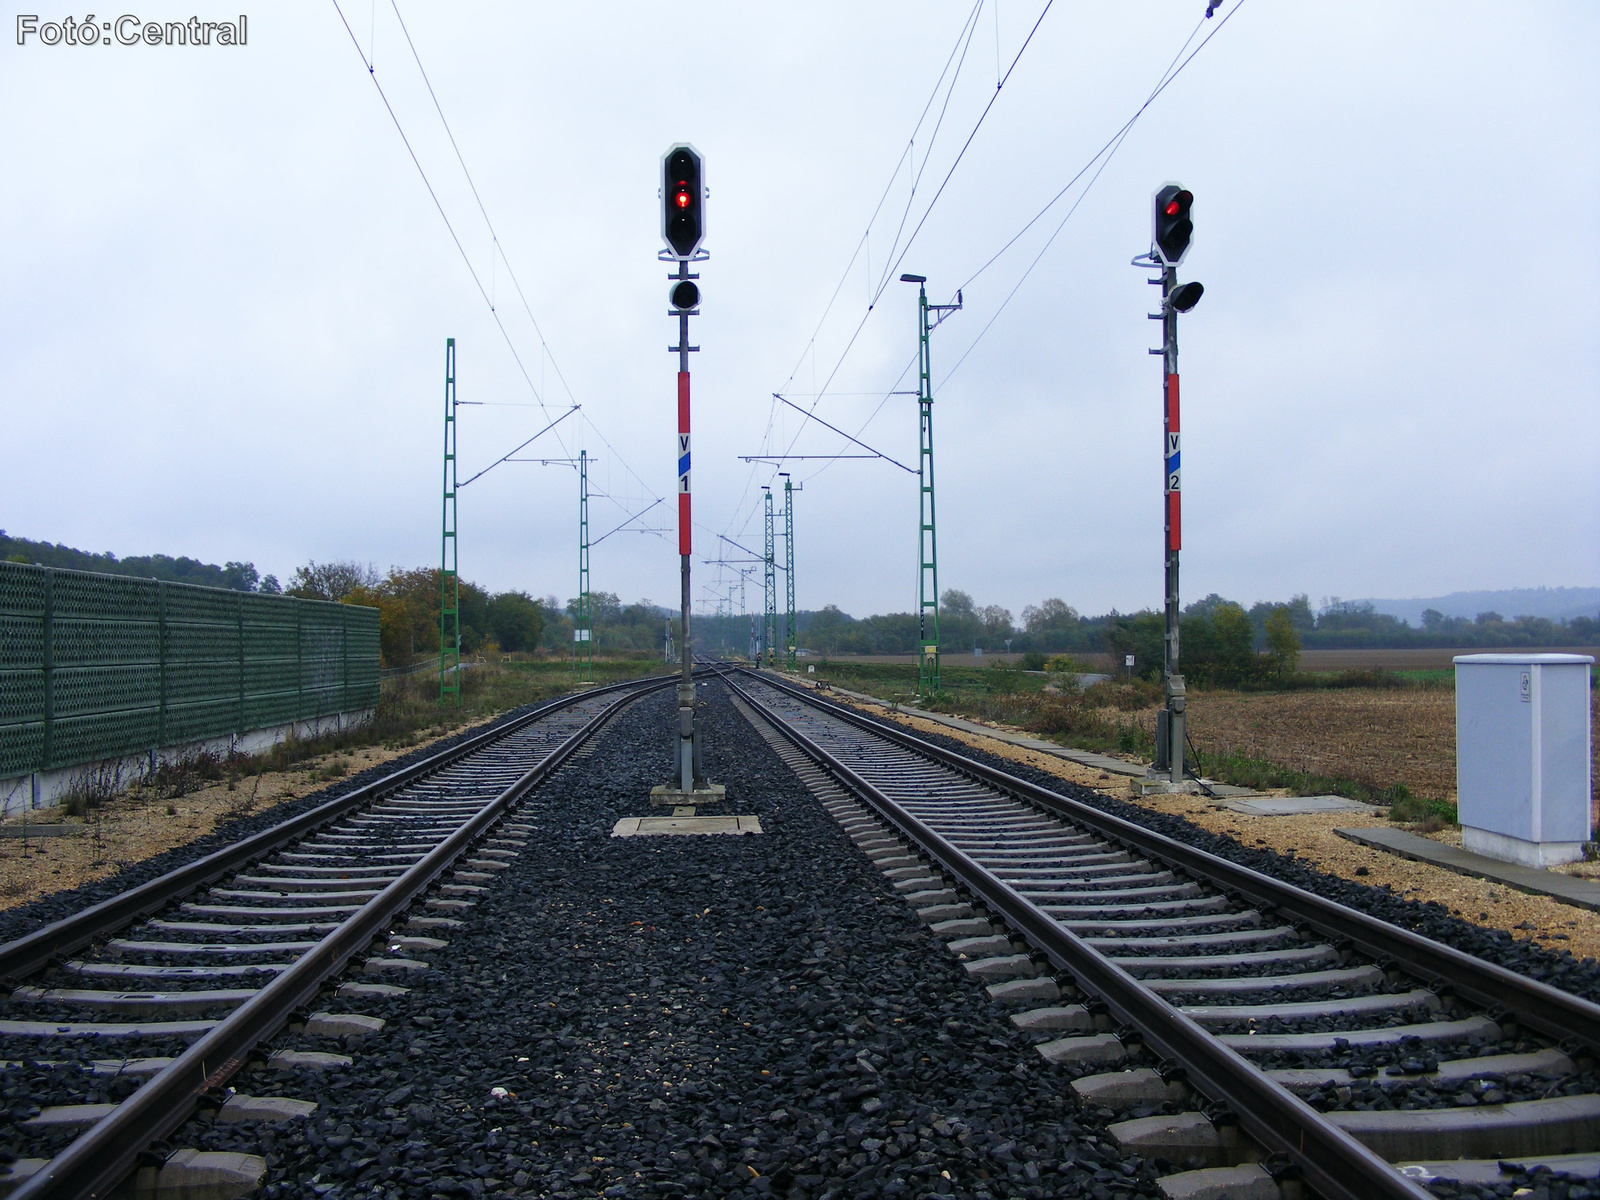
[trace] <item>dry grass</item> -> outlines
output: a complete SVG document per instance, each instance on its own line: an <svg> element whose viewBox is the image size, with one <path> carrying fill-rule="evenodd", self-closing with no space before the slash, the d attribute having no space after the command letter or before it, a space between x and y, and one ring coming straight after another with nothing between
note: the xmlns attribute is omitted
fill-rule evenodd
<svg viewBox="0 0 1600 1200"><path fill-rule="evenodd" d="M1192 690L1188 703L1190 735L1202 754L1236 752L1294 770L1369 782L1380 788L1401 782L1415 795L1454 802L1456 791L1455 730L1455 696L1453 690L1416 688L1368 689L1355 688L1277 693L1244 693L1221 690ZM1134 715L1142 725L1153 732L1156 709L1152 706ZM1600 782L1600 737L1593 738L1593 778ZM1600 728L1600 697L1592 697L1591 721ZM1600 804L1591 801L1593 811L1600 817Z"/></svg>
<svg viewBox="0 0 1600 1200"><path fill-rule="evenodd" d="M29 813L30 823L50 822L77 825L80 831L73 836L23 839L17 836L0 837L0 909L7 909L114 874L122 867L200 839L235 817L266 811L326 785L329 765L343 761L346 770L360 770L387 762L407 752L404 748L369 747L310 758L286 770L206 783L173 798L152 787L135 787L101 802L81 822L57 811ZM12 833L23 824L17 819L5 822ZM428 745L439 738L426 738L417 744Z"/></svg>

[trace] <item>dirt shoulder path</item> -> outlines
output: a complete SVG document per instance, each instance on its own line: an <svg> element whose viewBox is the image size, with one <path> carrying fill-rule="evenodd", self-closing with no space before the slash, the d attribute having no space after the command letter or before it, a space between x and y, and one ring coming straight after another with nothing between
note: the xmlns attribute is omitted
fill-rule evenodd
<svg viewBox="0 0 1600 1200"><path fill-rule="evenodd" d="M14 836L24 824L20 819L6 820L0 843L0 912L110 876L126 866L199 840L234 818L262 813L326 787L343 776L330 776L326 769L337 760L345 764L344 775L352 775L472 730L474 725L392 749L376 746L340 751L305 760L290 769L243 777L234 786L220 781L174 799L156 798L151 789L133 788L94 809L86 819L68 818L60 808L29 813L29 824L70 824L81 830L75 835L43 838Z"/></svg>

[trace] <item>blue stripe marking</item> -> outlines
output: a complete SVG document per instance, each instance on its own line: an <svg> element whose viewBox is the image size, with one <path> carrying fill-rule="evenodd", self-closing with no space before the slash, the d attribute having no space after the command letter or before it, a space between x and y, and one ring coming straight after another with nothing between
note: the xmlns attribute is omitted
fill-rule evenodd
<svg viewBox="0 0 1600 1200"><path fill-rule="evenodd" d="M1167 472L1170 474L1179 470L1180 459L1181 455L1175 454L1168 457L1166 461Z"/></svg>
<svg viewBox="0 0 1600 1200"><path fill-rule="evenodd" d="M690 455L685 454L679 457L678 466L678 472L680 477L687 475L690 470Z"/></svg>

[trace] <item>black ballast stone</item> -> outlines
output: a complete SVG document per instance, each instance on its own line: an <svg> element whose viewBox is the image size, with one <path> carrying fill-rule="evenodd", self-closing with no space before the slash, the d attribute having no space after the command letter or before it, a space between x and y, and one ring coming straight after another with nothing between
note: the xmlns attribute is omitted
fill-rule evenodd
<svg viewBox="0 0 1600 1200"><path fill-rule="evenodd" d="M438 970L401 999L352 1007L387 1018L389 1026L359 1044L351 1071L277 1077L272 1091L320 1102L313 1119L274 1130L196 1123L174 1135L174 1144L267 1153L271 1172L262 1196L842 1197L1156 1197L1154 1165L1122 1157L1102 1136L1109 1112L1085 1113L1064 1097L1067 1077L1046 1067L835 824L712 684L701 688L708 774L729 787L728 811L759 814L768 833L749 837L609 838L616 818L648 814L648 789L671 768L673 696L646 698L517 813L528 845L433 959ZM287 1034L273 1048L303 1047Z"/></svg>

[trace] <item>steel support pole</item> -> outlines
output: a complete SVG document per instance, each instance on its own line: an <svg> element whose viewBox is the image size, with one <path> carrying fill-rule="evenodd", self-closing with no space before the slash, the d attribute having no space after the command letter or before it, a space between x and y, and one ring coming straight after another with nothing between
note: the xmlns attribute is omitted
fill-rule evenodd
<svg viewBox="0 0 1600 1200"><path fill-rule="evenodd" d="M1186 694L1180 666L1180 624L1179 555L1181 544L1181 484L1177 312L1171 305L1171 295L1176 285L1176 269L1169 266L1162 271L1164 466L1164 541L1165 587L1164 690L1166 703L1168 760L1171 784L1181 784L1184 776Z"/></svg>
<svg viewBox="0 0 1600 1200"><path fill-rule="evenodd" d="M784 511L786 622L786 636L785 640L787 669L793 673L797 668L797 619L794 570L794 525L792 480L785 477L785 506Z"/></svg>
<svg viewBox="0 0 1600 1200"><path fill-rule="evenodd" d="M457 416L455 369L455 338L447 338L446 352L444 466L441 559L440 667L440 700L453 693L458 707L460 703L460 638L457 521Z"/></svg>
<svg viewBox="0 0 1600 1200"><path fill-rule="evenodd" d="M919 469L919 570L918 585L919 697L925 699L940 692L939 602L934 477L930 346L930 312L925 283L919 283Z"/></svg>
<svg viewBox="0 0 1600 1200"><path fill-rule="evenodd" d="M587 450L580 450L579 461L579 589L577 619L575 626L574 665L577 683L593 683L592 653L593 637L590 591Z"/></svg>
<svg viewBox="0 0 1600 1200"><path fill-rule="evenodd" d="M777 610L774 515L773 498L770 489L764 489L764 614L763 649L767 667L772 668L776 663L777 627Z"/></svg>

